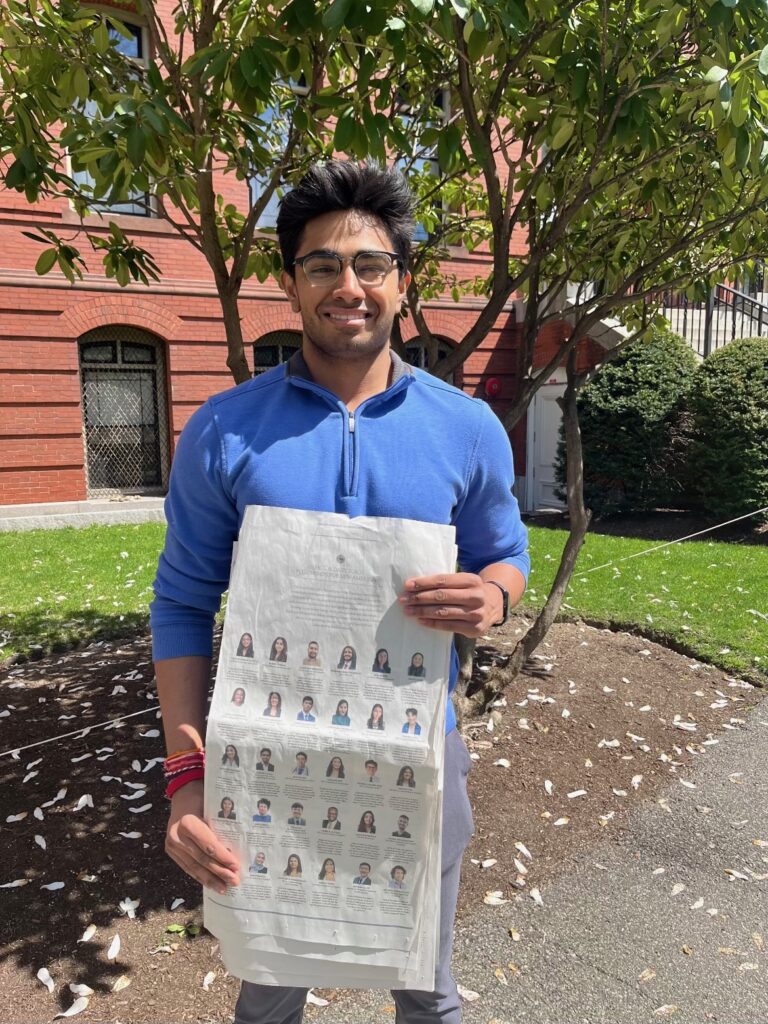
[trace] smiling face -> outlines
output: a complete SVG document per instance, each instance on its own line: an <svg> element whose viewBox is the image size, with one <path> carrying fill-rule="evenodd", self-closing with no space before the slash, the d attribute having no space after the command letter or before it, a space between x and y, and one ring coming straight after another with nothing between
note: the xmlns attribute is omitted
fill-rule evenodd
<svg viewBox="0 0 768 1024"><path fill-rule="evenodd" d="M333 821L337 820L338 814L337 808L333 807L329 807L327 812L327 816L328 820Z"/></svg>
<svg viewBox="0 0 768 1024"><path fill-rule="evenodd" d="M242 688L237 688L233 694L232 701L235 705L240 706L245 702L245 692Z"/></svg>
<svg viewBox="0 0 768 1024"><path fill-rule="evenodd" d="M276 638L274 645L275 653L278 655L282 654L285 649L285 641L281 638Z"/></svg>
<svg viewBox="0 0 768 1024"><path fill-rule="evenodd" d="M331 766L332 770L337 771L341 771L342 763L341 758L337 757L333 757L331 761Z"/></svg>
<svg viewBox="0 0 768 1024"><path fill-rule="evenodd" d="M398 819L398 831L405 831L409 820L407 816L401 815Z"/></svg>
<svg viewBox="0 0 768 1024"><path fill-rule="evenodd" d="M316 642L311 642L308 646L308 657L312 660L317 659L319 652L319 646Z"/></svg>
<svg viewBox="0 0 768 1024"><path fill-rule="evenodd" d="M406 766L403 770L402 778L404 783L409 784L414 779L414 774L412 769Z"/></svg>
<svg viewBox="0 0 768 1024"><path fill-rule="evenodd" d="M296 755L296 759L297 767L302 768L306 767L307 760L307 756L302 753Z"/></svg>
<svg viewBox="0 0 768 1024"><path fill-rule="evenodd" d="M370 866L366 863L361 863L359 866L359 875L364 878L368 876L370 872Z"/></svg>
<svg viewBox="0 0 768 1024"><path fill-rule="evenodd" d="M348 703L345 701L340 701L337 708L337 712L339 715L346 716L348 712Z"/></svg>
<svg viewBox="0 0 768 1024"><path fill-rule="evenodd" d="M237 752L235 746L230 744L226 746L225 750L225 754L228 760L233 760L237 757Z"/></svg>
<svg viewBox="0 0 768 1024"><path fill-rule="evenodd" d="M388 652L384 649L382 649L377 652L377 662L380 666L384 666L388 660Z"/></svg>
<svg viewBox="0 0 768 1024"><path fill-rule="evenodd" d="M262 801L258 803L257 807L259 815L264 816L268 813L269 807L265 802Z"/></svg>
<svg viewBox="0 0 768 1024"><path fill-rule="evenodd" d="M393 871L393 876L394 880L398 883L402 883L404 879L405 875L404 869L400 867L396 867Z"/></svg>
<svg viewBox="0 0 768 1024"><path fill-rule="evenodd" d="M369 777L373 777L376 773L377 767L374 763L366 763L365 768L366 772Z"/></svg>
<svg viewBox="0 0 768 1024"><path fill-rule="evenodd" d="M255 862L258 866L263 866L265 862L265 855L263 852L256 853Z"/></svg>
<svg viewBox="0 0 768 1024"><path fill-rule="evenodd" d="M260 759L263 765L268 765L271 758L271 752L266 748L261 750L260 755Z"/></svg>
<svg viewBox="0 0 768 1024"><path fill-rule="evenodd" d="M350 661L353 659L354 655L353 649L348 646L343 649L342 654L342 659L345 661Z"/></svg>
<svg viewBox="0 0 768 1024"><path fill-rule="evenodd" d="M422 667L423 663L423 655L419 653L413 654L412 663L413 667L418 668Z"/></svg>
<svg viewBox="0 0 768 1024"><path fill-rule="evenodd" d="M401 305L409 279L408 275L399 275L395 265L379 285L361 285L350 265L346 265L337 280L329 286L311 286L300 266L295 266L295 279L284 272L281 279L294 311L301 313L305 348L329 359L371 359L389 344L393 321ZM376 218L353 211L335 211L318 216L306 224L296 257L319 251L332 251L343 257L352 257L361 252L393 251L393 243L383 226Z"/></svg>
<svg viewBox="0 0 768 1024"><path fill-rule="evenodd" d="M241 638L241 644L244 649L250 648L252 641L252 636L248 633L244 633Z"/></svg>
<svg viewBox="0 0 768 1024"><path fill-rule="evenodd" d="M275 709L279 708L280 704L280 697L276 692L272 692L269 696L269 706Z"/></svg>
<svg viewBox="0 0 768 1024"><path fill-rule="evenodd" d="M310 712L313 706L313 700L310 698L303 698L302 705L304 713L307 714Z"/></svg>
<svg viewBox="0 0 768 1024"><path fill-rule="evenodd" d="M374 822L374 817L372 812L366 812L363 816L363 824L368 828L372 826Z"/></svg>
<svg viewBox="0 0 768 1024"><path fill-rule="evenodd" d="M377 704L372 709L372 714L371 716L373 721L376 722L380 720L383 714L383 710L382 706Z"/></svg>
<svg viewBox="0 0 768 1024"><path fill-rule="evenodd" d="M288 860L288 868L289 872L294 873L298 873L299 869L299 858L295 855L291 855Z"/></svg>
<svg viewBox="0 0 768 1024"><path fill-rule="evenodd" d="M224 798L221 802L221 809L225 815L229 815L234 809L234 802L229 798Z"/></svg>

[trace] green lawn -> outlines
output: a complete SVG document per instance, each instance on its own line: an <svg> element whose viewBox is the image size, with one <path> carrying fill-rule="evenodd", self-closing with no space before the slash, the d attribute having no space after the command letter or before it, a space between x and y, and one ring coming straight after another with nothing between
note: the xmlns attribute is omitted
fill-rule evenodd
<svg viewBox="0 0 768 1024"><path fill-rule="evenodd" d="M768 547L708 542L689 542L573 577L564 612L593 621L636 629L734 671L768 673L768 619L760 616L768 614ZM0 658L39 645L45 650L70 641L126 634L145 626L152 581L164 531L162 524L145 524L0 534L0 641ZM566 534L562 531L531 529L532 576L525 604L532 609L543 601L554 574ZM590 534L576 569L580 572L652 547L654 542Z"/></svg>

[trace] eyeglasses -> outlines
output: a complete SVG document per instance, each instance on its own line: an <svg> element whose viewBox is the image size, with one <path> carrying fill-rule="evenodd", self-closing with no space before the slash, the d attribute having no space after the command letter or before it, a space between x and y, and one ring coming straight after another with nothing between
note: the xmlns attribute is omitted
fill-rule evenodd
<svg viewBox="0 0 768 1024"><path fill-rule="evenodd" d="M333 251L317 251L295 259L292 264L301 266L305 276L311 285L329 287L335 284L345 266L351 265L356 276L363 285L380 285L395 265L402 272L404 261L395 253L379 251L360 252L351 257L342 257Z"/></svg>

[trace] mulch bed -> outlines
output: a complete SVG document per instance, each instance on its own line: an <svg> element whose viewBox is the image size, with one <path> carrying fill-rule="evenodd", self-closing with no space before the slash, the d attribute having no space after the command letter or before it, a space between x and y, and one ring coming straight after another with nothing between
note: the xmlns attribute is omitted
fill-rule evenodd
<svg viewBox="0 0 768 1024"><path fill-rule="evenodd" d="M3 847L0 885L25 878L23 887L0 889L0 986L4 995L3 1019L15 1024L46 1022L75 1001L68 983L85 983L96 991L79 1020L129 1024L217 1024L230 1020L238 985L221 967L214 936L166 931L169 926L201 925L200 890L163 855L166 812L158 760L163 754L147 638L102 644L7 669L0 676L0 751L125 716L122 726L66 739L0 759L0 835ZM556 625L535 659L490 713L463 725L476 764L469 780L478 829L466 857L459 913L468 915L491 891L507 899L543 886L606 839L620 842L630 808L681 784L689 768L727 728L738 729L755 697L748 685L636 636L569 623ZM509 651L524 623L514 619L478 652L478 676ZM47 967L56 985L53 995L35 977L40 968ZM140 901L133 921L118 909L125 898ZM120 952L111 960L106 956L116 934L121 939ZM98 927L91 941L77 942L91 923ZM321 1018L323 1010L310 1008L306 1018ZM202 981L213 973L208 991Z"/></svg>

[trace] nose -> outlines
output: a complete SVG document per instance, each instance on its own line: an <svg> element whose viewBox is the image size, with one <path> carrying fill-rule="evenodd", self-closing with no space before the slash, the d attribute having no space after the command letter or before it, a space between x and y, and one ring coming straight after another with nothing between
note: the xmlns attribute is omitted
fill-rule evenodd
<svg viewBox="0 0 768 1024"><path fill-rule="evenodd" d="M362 287L358 279L350 262L346 262L343 266L334 288L334 296L346 301L352 301L365 295L365 291Z"/></svg>

